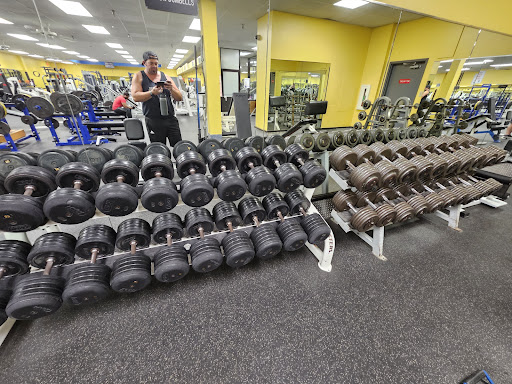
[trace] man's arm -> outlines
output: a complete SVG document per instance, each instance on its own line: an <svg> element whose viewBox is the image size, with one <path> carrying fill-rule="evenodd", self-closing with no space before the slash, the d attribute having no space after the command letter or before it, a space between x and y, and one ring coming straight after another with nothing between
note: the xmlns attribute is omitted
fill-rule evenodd
<svg viewBox="0 0 512 384"><path fill-rule="evenodd" d="M134 76L132 80L131 92L134 102L143 102L147 101L151 99L152 95L156 95L163 92L163 89L160 87L155 87L150 90L146 92L143 92L142 87L142 76L140 72L137 72Z"/></svg>
<svg viewBox="0 0 512 384"><path fill-rule="evenodd" d="M165 87L167 89L171 92L173 99L177 101L182 101L182 96L181 92L177 87L172 79L172 78L169 77L166 82Z"/></svg>

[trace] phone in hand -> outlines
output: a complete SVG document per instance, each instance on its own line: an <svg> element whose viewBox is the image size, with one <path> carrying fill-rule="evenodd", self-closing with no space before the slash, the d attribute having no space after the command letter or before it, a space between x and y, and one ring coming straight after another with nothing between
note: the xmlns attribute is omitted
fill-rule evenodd
<svg viewBox="0 0 512 384"><path fill-rule="evenodd" d="M165 83L165 81L159 81L155 84L159 87L164 87Z"/></svg>

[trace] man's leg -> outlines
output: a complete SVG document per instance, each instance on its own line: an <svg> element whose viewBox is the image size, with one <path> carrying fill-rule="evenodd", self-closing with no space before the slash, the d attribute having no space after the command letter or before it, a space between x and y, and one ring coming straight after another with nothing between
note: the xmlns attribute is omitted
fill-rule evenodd
<svg viewBox="0 0 512 384"><path fill-rule="evenodd" d="M182 140L181 132L180 130L179 123L176 117L171 117L173 118L168 119L166 126L166 133L171 147L175 146L176 143Z"/></svg>
<svg viewBox="0 0 512 384"><path fill-rule="evenodd" d="M166 133L165 120L159 119L152 119L146 117L145 119L147 132L151 142L160 142L166 145Z"/></svg>
<svg viewBox="0 0 512 384"><path fill-rule="evenodd" d="M512 121L511 121L507 128L505 132L505 135L509 135L509 137L512 133Z"/></svg>

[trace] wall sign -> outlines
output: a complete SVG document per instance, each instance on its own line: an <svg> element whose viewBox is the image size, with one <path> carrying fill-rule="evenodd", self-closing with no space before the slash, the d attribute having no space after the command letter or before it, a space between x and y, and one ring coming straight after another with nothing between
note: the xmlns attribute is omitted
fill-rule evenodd
<svg viewBox="0 0 512 384"><path fill-rule="evenodd" d="M146 7L150 9L158 10L189 15L198 15L197 2L199 0L145 0Z"/></svg>
<svg viewBox="0 0 512 384"><path fill-rule="evenodd" d="M399 84L410 84L411 80L412 79L399 79Z"/></svg>
<svg viewBox="0 0 512 384"><path fill-rule="evenodd" d="M364 110L363 105L362 107L363 102L369 98L370 96L370 91L371 85L362 85L360 89L359 96L358 96L356 109L359 110Z"/></svg>
<svg viewBox="0 0 512 384"><path fill-rule="evenodd" d="M115 67L114 68L114 63L112 62L105 62L105 67L110 69L114 69Z"/></svg>
<svg viewBox="0 0 512 384"><path fill-rule="evenodd" d="M480 84L482 82L485 75L486 71L479 71L474 77L472 81L471 85L478 84Z"/></svg>

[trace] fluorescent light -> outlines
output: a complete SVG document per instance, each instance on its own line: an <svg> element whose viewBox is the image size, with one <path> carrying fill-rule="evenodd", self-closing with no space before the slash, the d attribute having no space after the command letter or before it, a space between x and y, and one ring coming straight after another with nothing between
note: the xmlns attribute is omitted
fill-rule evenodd
<svg viewBox="0 0 512 384"><path fill-rule="evenodd" d="M176 53L180 54L184 54L188 53L189 50L185 49L176 49Z"/></svg>
<svg viewBox="0 0 512 384"><path fill-rule="evenodd" d="M189 28L190 29L200 31L201 29L200 19L196 18L194 18Z"/></svg>
<svg viewBox="0 0 512 384"><path fill-rule="evenodd" d="M96 59L89 59L86 61L93 62L98 62L98 60Z"/></svg>
<svg viewBox="0 0 512 384"><path fill-rule="evenodd" d="M62 61L63 64L75 64L73 62L69 61Z"/></svg>
<svg viewBox="0 0 512 384"><path fill-rule="evenodd" d="M438 68L443 68L443 66L438 66Z"/></svg>
<svg viewBox="0 0 512 384"><path fill-rule="evenodd" d="M192 44L198 43L201 39L200 37L190 36L184 36L182 42L189 43L194 43Z"/></svg>
<svg viewBox="0 0 512 384"><path fill-rule="evenodd" d="M44 60L48 61L55 62L61 62L61 60L53 58L47 58Z"/></svg>
<svg viewBox="0 0 512 384"><path fill-rule="evenodd" d="M53 49L60 50L66 49L65 48L58 45L54 45L43 43L36 43L36 44L46 48L47 48Z"/></svg>
<svg viewBox="0 0 512 384"><path fill-rule="evenodd" d="M449 69L444 70L447 72L448 72L451 70Z"/></svg>
<svg viewBox="0 0 512 384"><path fill-rule="evenodd" d="M471 69L468 68L462 68L461 71L467 71Z"/></svg>
<svg viewBox="0 0 512 384"><path fill-rule="evenodd" d="M491 67L507 67L512 66L512 63L508 63L506 64L499 64L491 65Z"/></svg>
<svg viewBox="0 0 512 384"><path fill-rule="evenodd" d="M257 46L250 49L253 49L251 50L257 51Z"/></svg>
<svg viewBox="0 0 512 384"><path fill-rule="evenodd" d="M242 51L241 53L240 51L240 56L247 56L253 54L250 52Z"/></svg>
<svg viewBox="0 0 512 384"><path fill-rule="evenodd" d="M28 55L29 57L38 58L43 58L44 56L39 55L35 54L32 54Z"/></svg>
<svg viewBox="0 0 512 384"><path fill-rule="evenodd" d="M312 74L311 77L318 78L321 76L318 74Z"/></svg>
<svg viewBox="0 0 512 384"><path fill-rule="evenodd" d="M477 61L475 62L470 62L472 63L466 62L465 61L464 65L481 65L486 63L483 61Z"/></svg>
<svg viewBox="0 0 512 384"><path fill-rule="evenodd" d="M50 0L50 2L57 6L59 8L67 14L71 15L88 17L92 17L92 16L83 6L83 5L78 2L74 1L56 0Z"/></svg>
<svg viewBox="0 0 512 384"><path fill-rule="evenodd" d="M10 54L11 53L22 55L28 55L28 52L23 51L19 50L9 50Z"/></svg>
<svg viewBox="0 0 512 384"><path fill-rule="evenodd" d="M332 5L342 7L350 9L354 9L365 5L369 2L362 0L342 0Z"/></svg>
<svg viewBox="0 0 512 384"><path fill-rule="evenodd" d="M92 33L101 34L110 34L108 30L106 30L103 26L85 25L81 25Z"/></svg>
<svg viewBox="0 0 512 384"><path fill-rule="evenodd" d="M247 74L249 72L245 71L240 72L243 74Z"/></svg>
<svg viewBox="0 0 512 384"><path fill-rule="evenodd" d="M89 59L91 57L84 55L78 55L79 58L85 59Z"/></svg>
<svg viewBox="0 0 512 384"><path fill-rule="evenodd" d="M455 61L452 59L448 60L445 60L439 62L441 63L449 63Z"/></svg>
<svg viewBox="0 0 512 384"><path fill-rule="evenodd" d="M75 51L63 51L64 53L74 55L80 55L80 53Z"/></svg>
<svg viewBox="0 0 512 384"><path fill-rule="evenodd" d="M129 54L129 52L124 50L116 50L117 53L124 54Z"/></svg>
<svg viewBox="0 0 512 384"><path fill-rule="evenodd" d="M173 58L180 58L178 59L184 58L184 55L176 54L175 55L174 53Z"/></svg>
<svg viewBox="0 0 512 384"><path fill-rule="evenodd" d="M133 56L131 55L122 55L123 58L131 59L129 58L133 59Z"/></svg>
<svg viewBox="0 0 512 384"><path fill-rule="evenodd" d="M22 34L19 34L7 33L7 35L23 40L30 41L39 41L39 40L30 36Z"/></svg>
<svg viewBox="0 0 512 384"><path fill-rule="evenodd" d="M0 24L13 24L13 23L5 19L1 18L0 19Z"/></svg>
<svg viewBox="0 0 512 384"><path fill-rule="evenodd" d="M117 43L107 43L105 44L111 48L114 48L123 49L122 45L121 45Z"/></svg>
<svg viewBox="0 0 512 384"><path fill-rule="evenodd" d="M495 61L490 59L486 59L482 61L484 61L484 63L488 63L493 62Z"/></svg>

